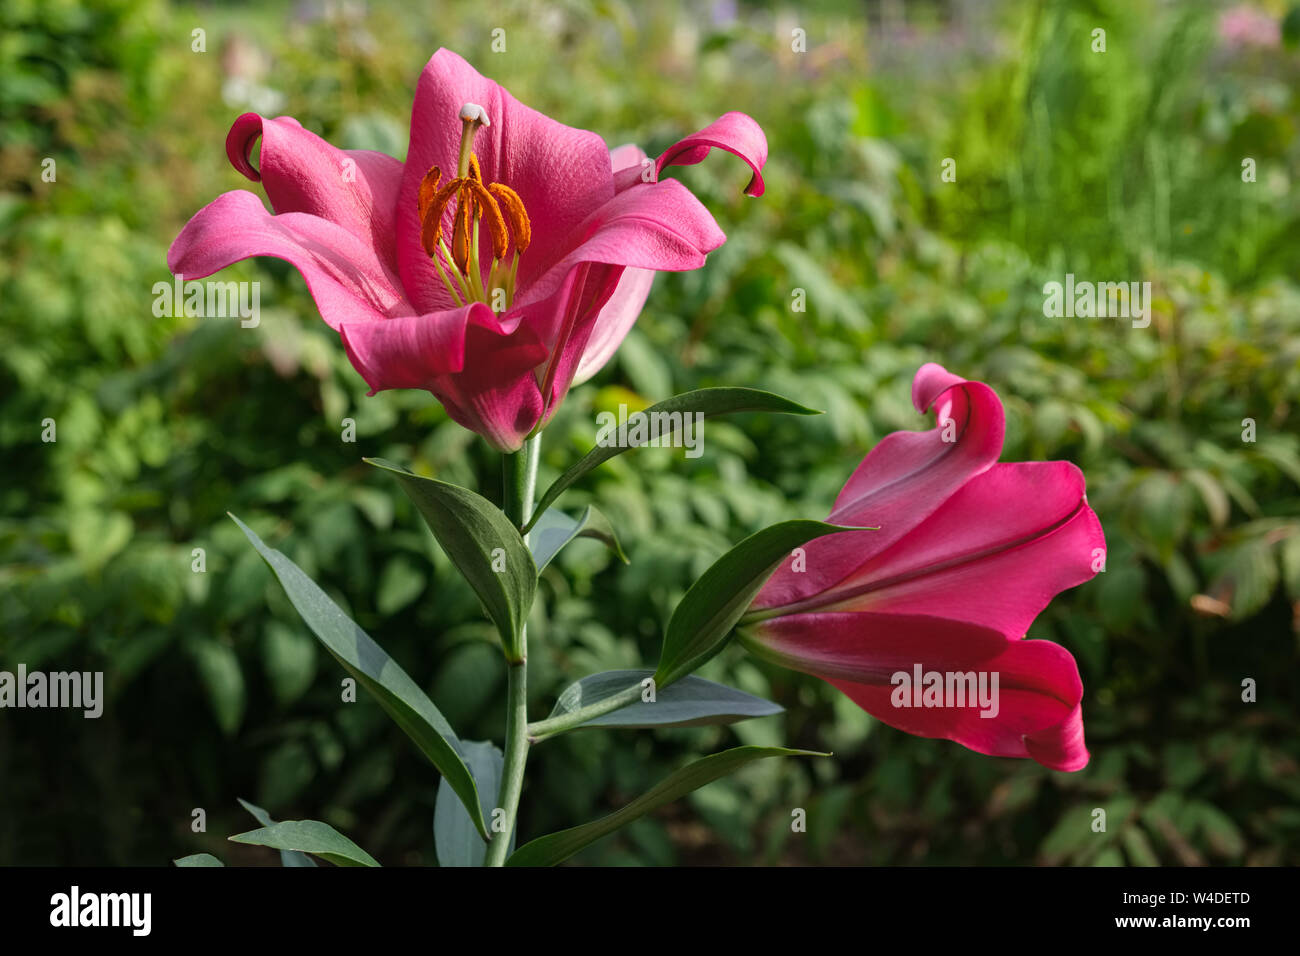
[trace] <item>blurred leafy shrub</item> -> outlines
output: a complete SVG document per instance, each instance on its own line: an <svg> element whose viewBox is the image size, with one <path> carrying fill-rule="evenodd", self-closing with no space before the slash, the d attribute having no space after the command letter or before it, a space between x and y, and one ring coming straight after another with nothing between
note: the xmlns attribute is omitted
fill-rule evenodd
<svg viewBox="0 0 1300 956"><path fill-rule="evenodd" d="M757 6L595 3L346 7L270 4L190 8L120 1L5 4L0 59L0 449L0 666L105 669L110 699L103 718L6 711L0 730L0 861L151 864L201 849L244 863L274 862L221 839L244 824L235 796L249 797L276 816L328 819L386 862L431 862L435 778L370 700L338 707L339 679L225 512L235 512L317 578L425 687L464 738L500 738L502 666L478 607L397 489L359 459L380 454L498 494L492 458L422 393L368 397L292 270L271 259L238 265L229 277L262 282L262 325L152 315L152 284L166 280L165 248L185 218L221 190L249 186L224 161L225 128L256 94L339 144L401 152L414 77L437 45L453 46L536 108L654 152L726 109L746 109L766 127L772 148L764 199L742 199L743 171L721 159L681 172L730 235L703 271L661 279L637 328L597 382L573 394L546 436L543 483L592 444L597 411L711 384L761 385L827 410L818 420L747 419L708 425L703 459L648 448L606 466L566 502L597 499L619 526L634 563L621 569L597 545L578 542L547 573L531 627L534 709L542 714L568 681L591 671L651 663L673 602L714 557L749 531L786 516L821 516L859 458L888 431L925 425L909 404L910 375L928 359L994 385L1008 407L1007 459L1068 457L1082 465L1110 544L1106 574L1055 602L1030 633L1062 641L1081 662L1092 765L1070 777L884 729L823 683L724 653L703 674L785 703L781 719L657 734L586 732L545 744L533 760L521 826L526 834L576 823L642 791L685 757L739 741L835 749L834 761L761 765L584 852L586 863L801 861L889 863L1297 863L1300 859L1295 610L1300 607L1300 292L1294 283L1295 66L1279 50L1227 48L1216 33L1217 8L1117 2L939 6L921 27L863 19L855 4L793 19ZM1152 325L1043 317L1043 285L1070 272L1100 280L1151 280ZM1109 30L1105 56L1088 48L1094 22ZM807 837L789 833L792 808L808 809ZM508 54L489 53L491 28L506 26ZM208 836L188 830L195 806L209 811ZM790 52L792 28L807 29L808 54ZM1257 159L1257 183L1241 182L1241 156ZM1242 704L1240 682L1259 681L1259 703ZM1093 808L1108 809L1108 833L1091 833ZM943 158L957 158L957 183L939 179ZM38 175L45 155L59 162L54 184ZM193 27L207 29L207 53L191 51ZM56 420L58 442L41 442L43 419ZM343 418L356 420L356 444L341 441Z"/></svg>

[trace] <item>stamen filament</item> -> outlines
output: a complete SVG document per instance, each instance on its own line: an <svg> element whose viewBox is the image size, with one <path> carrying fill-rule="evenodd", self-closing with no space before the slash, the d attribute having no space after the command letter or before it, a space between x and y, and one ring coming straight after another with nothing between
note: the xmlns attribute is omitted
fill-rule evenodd
<svg viewBox="0 0 1300 956"><path fill-rule="evenodd" d="M487 283L487 300L489 307L496 311L493 300L498 289L504 290L499 280L499 273L501 260L494 258L490 268ZM508 302L505 304L508 309Z"/></svg>
<svg viewBox="0 0 1300 956"><path fill-rule="evenodd" d="M520 251L516 248L515 252L507 280L507 301L513 302L520 255Z"/></svg>
<svg viewBox="0 0 1300 956"><path fill-rule="evenodd" d="M457 293L457 289L450 281L437 255L434 255L432 260L443 284L451 294L458 307L466 304L464 299Z"/></svg>
<svg viewBox="0 0 1300 956"><path fill-rule="evenodd" d="M470 301L473 297L470 292L470 289L466 286L465 279L454 266L455 261L448 247L444 238L440 235L438 240L439 244L438 248L446 258L450 266L453 266L450 270L463 296L465 302Z"/></svg>
<svg viewBox="0 0 1300 956"><path fill-rule="evenodd" d="M481 299L486 301L483 287L481 270L479 260L479 220L475 218L472 229L472 238L469 259L469 275Z"/></svg>

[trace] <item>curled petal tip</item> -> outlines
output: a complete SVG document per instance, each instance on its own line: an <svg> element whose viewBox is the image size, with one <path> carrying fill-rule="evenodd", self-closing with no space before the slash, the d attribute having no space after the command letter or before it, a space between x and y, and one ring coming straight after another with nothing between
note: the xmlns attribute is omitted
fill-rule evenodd
<svg viewBox="0 0 1300 956"><path fill-rule="evenodd" d="M765 187L761 172L767 158L768 147L765 135L758 123L746 114L732 111L725 114L701 130L671 146L661 154L655 165L656 179L668 165L693 165L702 161L713 148L721 148L743 159L751 168L752 176L744 191L746 195L757 197L764 193Z"/></svg>
<svg viewBox="0 0 1300 956"><path fill-rule="evenodd" d="M253 145L262 134L263 118L258 113L249 112L238 117L232 125L226 140L226 153L233 167L252 182L260 182L262 177L258 169L252 165L250 155Z"/></svg>
<svg viewBox="0 0 1300 956"><path fill-rule="evenodd" d="M943 391L963 380L947 371L943 366L933 362L927 362L919 368L914 377L912 388L912 398L914 406L918 412L925 413Z"/></svg>

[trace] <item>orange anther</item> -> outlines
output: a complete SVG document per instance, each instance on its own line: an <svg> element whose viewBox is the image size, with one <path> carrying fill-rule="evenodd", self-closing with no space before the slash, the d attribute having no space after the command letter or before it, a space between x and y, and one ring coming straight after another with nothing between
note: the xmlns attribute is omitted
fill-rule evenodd
<svg viewBox="0 0 1300 956"><path fill-rule="evenodd" d="M455 215L455 224L453 232L452 253L455 264L462 274L468 275L471 238L474 219L474 200L465 186L473 180L459 179L457 183L460 188L457 195L458 205Z"/></svg>
<svg viewBox="0 0 1300 956"><path fill-rule="evenodd" d="M513 189L501 183L493 183L486 187L488 191L497 201L504 212L505 217L509 222L513 239L517 253L522 253L529 245L531 238L531 229L530 220L521 199Z"/></svg>
<svg viewBox="0 0 1300 956"><path fill-rule="evenodd" d="M437 191L441 176L440 168L435 164L427 172L421 182L418 194L418 221L423 224Z"/></svg>
<svg viewBox="0 0 1300 956"><path fill-rule="evenodd" d="M449 201L459 189L460 184L458 180L452 180L437 191L432 198L422 222L421 237L422 245L427 254L432 257L436 254L437 245L441 235L441 221Z"/></svg>
<svg viewBox="0 0 1300 956"><path fill-rule="evenodd" d="M464 194L473 194L475 208L482 212L492 240L494 258L499 259L504 257L508 247L509 236L501 210L488 190L478 181L471 179L466 181Z"/></svg>

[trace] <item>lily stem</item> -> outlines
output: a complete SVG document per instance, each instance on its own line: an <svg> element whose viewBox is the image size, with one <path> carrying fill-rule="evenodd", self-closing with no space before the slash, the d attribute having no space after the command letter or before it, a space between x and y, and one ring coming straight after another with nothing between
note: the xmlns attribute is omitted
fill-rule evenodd
<svg viewBox="0 0 1300 956"><path fill-rule="evenodd" d="M488 845L485 866L503 866L515 826L529 747L527 728L527 639L525 626L521 631L519 660L508 662L506 733L503 769L497 809L504 813L504 826L501 832L496 832ZM539 433L526 441L520 451L503 456L503 511L517 527L523 526L530 516L535 493L538 458L541 437Z"/></svg>
<svg viewBox="0 0 1300 956"><path fill-rule="evenodd" d="M641 699L644 687L638 683L605 699L559 716L550 718L528 725L527 733L531 743L538 743L543 740L579 726L591 720L622 708Z"/></svg>

